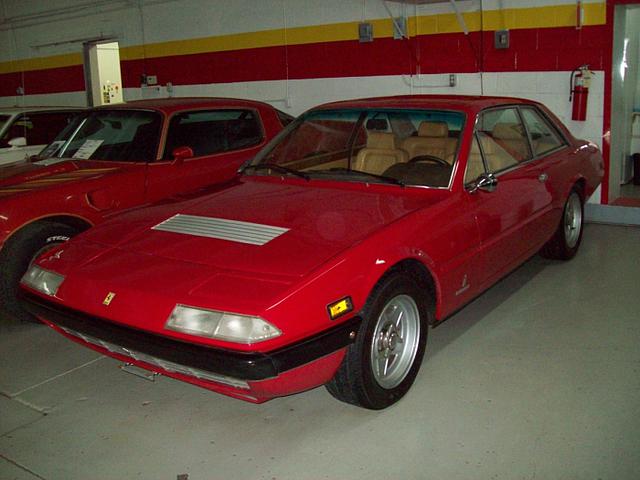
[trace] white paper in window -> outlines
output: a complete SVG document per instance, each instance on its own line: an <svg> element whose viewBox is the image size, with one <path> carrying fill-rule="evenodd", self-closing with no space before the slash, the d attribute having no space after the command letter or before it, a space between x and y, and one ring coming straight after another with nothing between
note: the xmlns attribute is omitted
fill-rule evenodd
<svg viewBox="0 0 640 480"><path fill-rule="evenodd" d="M72 158L83 159L89 159L94 152L100 147L104 140L86 140L82 146L75 153Z"/></svg>
<svg viewBox="0 0 640 480"><path fill-rule="evenodd" d="M46 158L54 156L65 142L64 140L58 140L60 141L55 141L51 143L40 152L39 156L43 158Z"/></svg>

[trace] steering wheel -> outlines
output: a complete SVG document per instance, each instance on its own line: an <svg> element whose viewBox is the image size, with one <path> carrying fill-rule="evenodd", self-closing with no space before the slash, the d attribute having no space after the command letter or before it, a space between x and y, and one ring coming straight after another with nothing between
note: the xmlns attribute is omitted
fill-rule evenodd
<svg viewBox="0 0 640 480"><path fill-rule="evenodd" d="M413 158L408 163L427 162L435 163L442 166L450 167L450 164L444 160L438 157L431 155L426 154L428 155L420 155Z"/></svg>

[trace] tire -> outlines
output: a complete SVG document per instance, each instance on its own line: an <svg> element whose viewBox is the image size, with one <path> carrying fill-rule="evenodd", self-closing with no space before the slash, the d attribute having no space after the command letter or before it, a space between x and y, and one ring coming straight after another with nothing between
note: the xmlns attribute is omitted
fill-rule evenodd
<svg viewBox="0 0 640 480"><path fill-rule="evenodd" d="M564 260L568 260L574 257L578 250L582 240L584 221L584 205L582 197L577 189L573 188L568 197L565 203L561 220L556 231L551 239L543 247L541 251L542 256L552 259Z"/></svg>
<svg viewBox="0 0 640 480"><path fill-rule="evenodd" d="M27 226L16 232L4 245L0 253L0 267L4 273L0 276L0 306L2 313L23 321L38 322L35 318L20 307L16 297L20 280L33 260L47 250L68 240L78 232L67 225L48 221L42 221Z"/></svg>
<svg viewBox="0 0 640 480"><path fill-rule="evenodd" d="M401 399L407 392L413 383L419 370L426 347L429 319L434 304L428 292L420 289L412 277L400 272L391 272L381 279L370 295L362 311L363 322L355 343L350 345L343 361L334 377L325 387L336 399L358 406L375 410L386 408Z"/></svg>

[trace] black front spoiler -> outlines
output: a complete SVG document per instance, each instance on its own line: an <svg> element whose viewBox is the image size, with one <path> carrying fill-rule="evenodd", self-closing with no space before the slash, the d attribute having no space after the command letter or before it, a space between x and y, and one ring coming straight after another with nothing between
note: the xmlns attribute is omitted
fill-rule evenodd
<svg viewBox="0 0 640 480"><path fill-rule="evenodd" d="M282 373L313 361L336 351L354 342L361 321L360 317L354 317L329 330L291 345L267 353L255 352L241 352L189 343L121 325L51 303L36 295L22 291L19 300L23 307L36 316L60 328L69 334L83 340L83 336L117 346L126 351L139 352L157 359L223 376L249 381L257 381L276 377ZM84 339L88 344L96 343Z"/></svg>

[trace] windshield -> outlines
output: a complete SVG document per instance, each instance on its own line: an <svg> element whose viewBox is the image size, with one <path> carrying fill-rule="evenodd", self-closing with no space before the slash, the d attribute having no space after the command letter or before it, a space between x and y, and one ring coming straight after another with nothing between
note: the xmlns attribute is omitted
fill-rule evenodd
<svg viewBox="0 0 640 480"><path fill-rule="evenodd" d="M161 117L156 112L128 110L97 110L81 116L72 122L40 153L39 157L61 157L79 159L92 159L112 161L150 162L156 159L161 125Z"/></svg>
<svg viewBox="0 0 640 480"><path fill-rule="evenodd" d="M293 175L310 180L318 178L348 181L385 183L434 187L448 187L456 160L458 147L465 116L462 112L438 110L417 110L391 109L361 110L349 109L345 110L323 110L310 112L297 120L276 140L243 169L245 174L264 175Z"/></svg>

